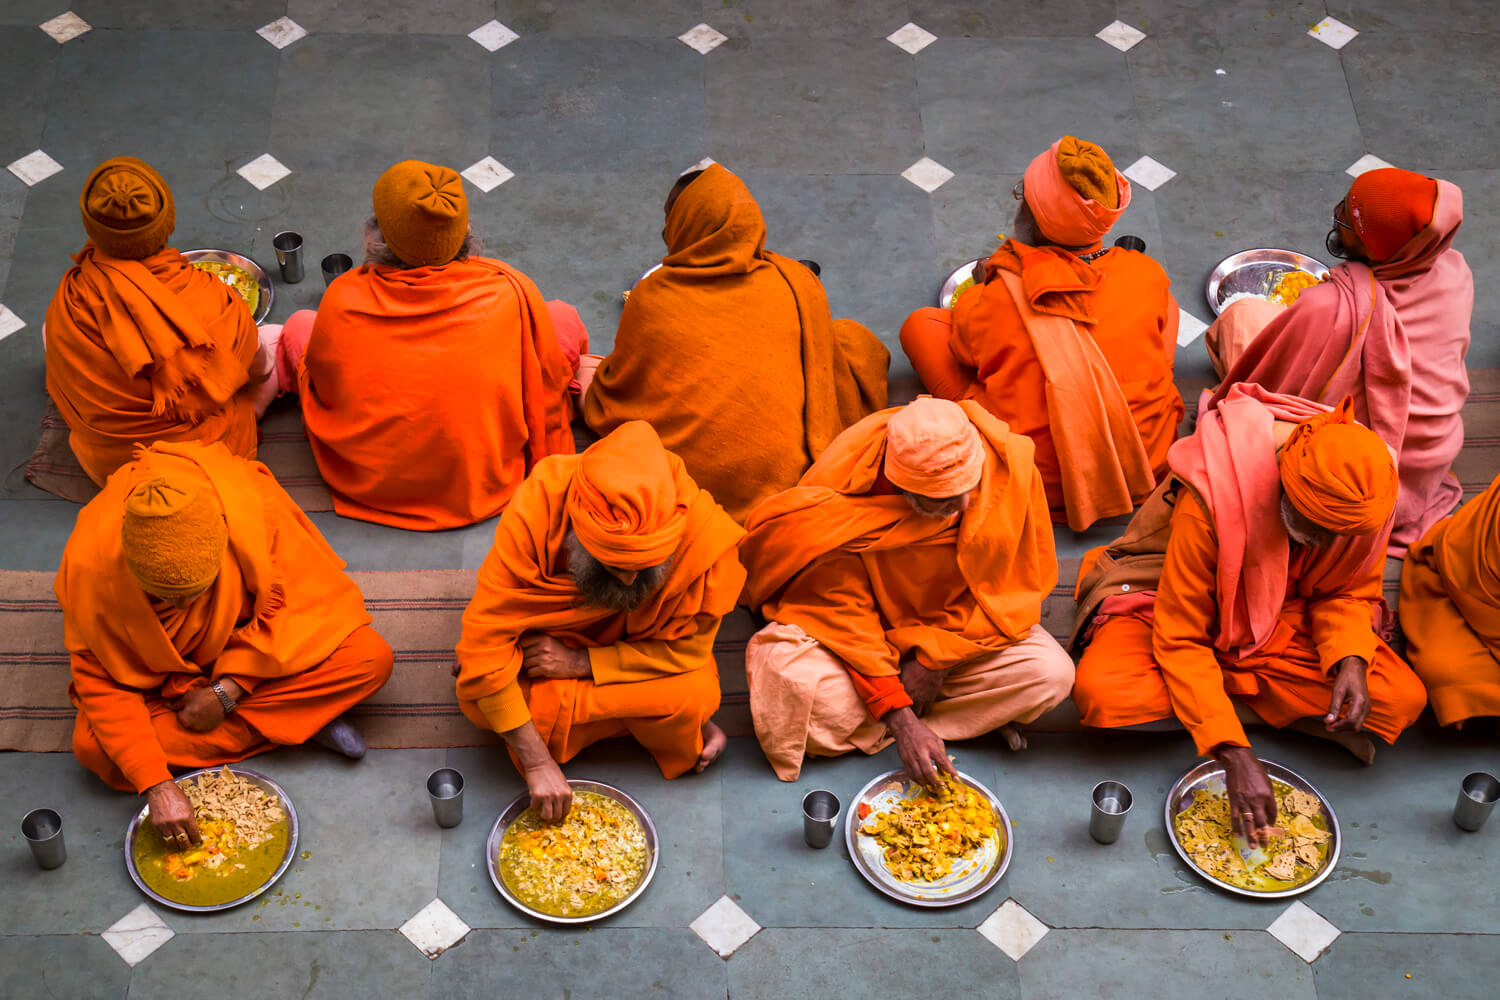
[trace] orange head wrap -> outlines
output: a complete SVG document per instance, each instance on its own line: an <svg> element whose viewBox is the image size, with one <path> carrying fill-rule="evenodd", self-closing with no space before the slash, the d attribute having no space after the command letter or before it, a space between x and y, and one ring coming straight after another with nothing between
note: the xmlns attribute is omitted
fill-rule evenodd
<svg viewBox="0 0 1500 1000"><path fill-rule="evenodd" d="M127 568L146 593L163 598L189 597L203 591L217 578L227 543L227 527L221 507L211 490L195 489L185 483L176 483L165 477L155 477L136 486L126 500L121 539Z"/></svg>
<svg viewBox="0 0 1500 1000"><path fill-rule="evenodd" d="M1432 223L1439 187L1434 179L1412 172L1395 168L1382 168L1365 172L1353 181L1346 200L1354 230L1375 261L1388 261L1410 240Z"/></svg>
<svg viewBox="0 0 1500 1000"><path fill-rule="evenodd" d="M1072 248L1086 248L1098 244L1129 204L1131 195L1129 181L1115 169L1108 155L1098 145L1066 135L1031 162L1024 173L1024 198L1042 234L1055 243Z"/></svg>
<svg viewBox="0 0 1500 1000"><path fill-rule="evenodd" d="M442 265L453 260L463 245L469 227L469 209L461 177L450 168L408 159L392 166L377 181L373 191L374 213L387 246L402 260L414 266Z"/></svg>
<svg viewBox="0 0 1500 1000"><path fill-rule="evenodd" d="M984 452L979 432L958 404L928 396L921 396L891 416L886 429L885 475L891 484L903 490L931 498L944 499L967 493L979 484L984 466Z"/></svg>
<svg viewBox="0 0 1500 1000"><path fill-rule="evenodd" d="M668 455L655 430L645 421L628 421L580 455L565 506L574 532L586 550L606 566L624 570L640 570L664 563L677 549L685 529L685 511L677 495L675 479Z"/></svg>
<svg viewBox="0 0 1500 1000"><path fill-rule="evenodd" d="M175 226L175 206L171 192L162 176L145 162L132 157L117 157L102 162L87 178L79 200L83 224L90 239L104 255L126 259L140 259L158 253L164 248Z"/></svg>
<svg viewBox="0 0 1500 1000"><path fill-rule="evenodd" d="M1354 421L1352 399L1346 395L1332 411L1309 418L1297 425L1280 452L1279 469L1283 490L1297 510L1318 525L1341 535L1369 535L1384 527L1392 514L1398 495L1398 470L1385 443L1372 431Z"/></svg>

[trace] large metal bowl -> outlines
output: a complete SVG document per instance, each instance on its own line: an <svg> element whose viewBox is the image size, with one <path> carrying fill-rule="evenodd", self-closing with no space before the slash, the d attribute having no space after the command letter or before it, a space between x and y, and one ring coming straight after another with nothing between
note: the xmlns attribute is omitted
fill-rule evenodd
<svg viewBox="0 0 1500 1000"><path fill-rule="evenodd" d="M194 249L181 252L183 257L191 263L198 261L209 261L229 264L242 268L255 276L259 289L258 305L253 315L254 322L258 325L262 324L269 315L274 301L274 287L266 270L250 257L231 251L215 249Z"/></svg>
<svg viewBox="0 0 1500 1000"><path fill-rule="evenodd" d="M486 865L492 882L502 897L515 908L538 920L561 925L573 925L589 923L604 919L628 907L641 897L653 879L659 863L658 836L655 826L646 810L628 794L608 784L587 780L569 780L572 790L592 792L614 799L634 815L643 828L648 854L647 867L637 886L627 897L608 909L584 916L566 917L546 913L533 908L516 897L503 882L498 869L498 852L507 829L530 805L530 792L524 792L511 801L499 814L486 841Z"/></svg>
<svg viewBox="0 0 1500 1000"><path fill-rule="evenodd" d="M279 784L261 773L235 765L227 765L229 771L252 782L277 798L285 814L288 830L287 845L285 854L275 871L256 889L231 901L210 905L200 905L183 903L164 897L145 883L135 863L133 849L137 836L153 831L149 826L149 807L142 807L133 817L127 831L124 847L125 864L130 878L143 893L159 904L182 912L215 912L233 908L258 898L274 885L290 866L295 857L299 839L299 820L291 799ZM175 779L178 784L206 773L220 771L222 765L193 771L179 776Z"/></svg>
<svg viewBox="0 0 1500 1000"><path fill-rule="evenodd" d="M969 775L959 772L957 778L986 798L995 814L1004 845L991 842L963 867L938 882L917 882L898 879L884 866L881 849L873 837L860 834L859 827L865 822L858 816L860 804L869 804L873 813L892 807L899 800L913 797L921 789L898 768L876 777L856 795L848 810L845 822L846 844L855 869L876 889L891 898L910 905L927 908L940 908L960 905L982 896L997 884L1007 869L1013 853L1013 833L1007 813L995 794Z"/></svg>
<svg viewBox="0 0 1500 1000"><path fill-rule="evenodd" d="M1296 270L1303 271L1322 280L1328 276L1329 269L1316 259L1295 251L1272 248L1253 248L1232 254L1220 261L1210 273L1204 289L1207 301L1216 316L1223 311L1227 299L1234 295L1243 293L1267 297L1277 279L1286 272Z"/></svg>
<svg viewBox="0 0 1500 1000"><path fill-rule="evenodd" d="M948 277L942 286L938 296L938 307L952 309L956 298L957 287L964 281L973 276L975 271L986 258L977 258L957 267Z"/></svg>
<svg viewBox="0 0 1500 1000"><path fill-rule="evenodd" d="M1164 818L1168 838L1179 856L1192 871L1214 887L1244 897L1258 899L1273 899L1294 897L1312 890L1331 874L1339 861L1341 846L1341 832L1336 815L1328 801L1310 782L1284 766L1269 760L1259 759L1269 776L1316 797L1320 803L1327 828L1331 834L1328 857L1322 869L1307 881L1290 889L1267 891L1245 888L1220 881L1198 867L1178 839L1174 819L1179 812L1192 804L1194 792L1201 788L1223 793L1225 768L1215 760L1206 760L1188 771L1169 789L1166 798Z"/></svg>

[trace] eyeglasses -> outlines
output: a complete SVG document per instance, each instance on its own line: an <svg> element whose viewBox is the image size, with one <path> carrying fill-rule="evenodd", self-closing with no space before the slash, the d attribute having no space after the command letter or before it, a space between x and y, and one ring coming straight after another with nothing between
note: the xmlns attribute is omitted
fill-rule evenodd
<svg viewBox="0 0 1500 1000"><path fill-rule="evenodd" d="M1335 208L1332 218L1333 223L1337 226L1353 232L1355 231L1353 226L1339 218L1340 213L1346 210L1345 202L1341 201Z"/></svg>
<svg viewBox="0 0 1500 1000"><path fill-rule="evenodd" d="M1024 200L1024 181L1019 181L1013 188L1011 193L1014 199L1019 202Z"/></svg>

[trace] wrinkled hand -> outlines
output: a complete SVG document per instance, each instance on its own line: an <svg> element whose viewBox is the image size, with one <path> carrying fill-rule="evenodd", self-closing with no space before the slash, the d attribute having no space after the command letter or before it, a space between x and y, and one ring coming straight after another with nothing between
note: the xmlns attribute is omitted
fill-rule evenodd
<svg viewBox="0 0 1500 1000"><path fill-rule="evenodd" d="M587 678L592 676L590 662L587 651L574 648L549 636L538 633L526 633L519 639L523 658L523 667L528 677L535 679Z"/></svg>
<svg viewBox="0 0 1500 1000"><path fill-rule="evenodd" d="M557 823L565 819L571 807L573 795L572 790L561 769L555 762L549 759L525 766L524 772L531 803L546 823Z"/></svg>
<svg viewBox="0 0 1500 1000"><path fill-rule="evenodd" d="M1325 729L1330 732L1345 731L1356 731L1362 728L1370 709L1365 660L1356 656L1352 656L1339 661L1328 714L1324 717Z"/></svg>
<svg viewBox="0 0 1500 1000"><path fill-rule="evenodd" d="M910 708L904 707L887 713L884 720L894 736L898 752L908 776L927 788L936 788L940 783L940 772L956 775L955 769L947 756L943 742L917 716Z"/></svg>
<svg viewBox="0 0 1500 1000"><path fill-rule="evenodd" d="M1271 840L1269 828L1275 825L1277 807L1271 782L1262 764L1249 748L1220 746L1215 755L1225 768L1225 776L1232 822L1236 830L1251 844L1262 846Z"/></svg>
<svg viewBox="0 0 1500 1000"><path fill-rule="evenodd" d="M191 689L187 694L171 703L170 707L177 715L179 723L186 729L193 732L209 732L222 723L226 715L225 711L217 695L207 684Z"/></svg>
<svg viewBox="0 0 1500 1000"><path fill-rule="evenodd" d="M146 792L150 820L157 831L177 848L182 849L202 843L190 801L175 781L167 780L148 788Z"/></svg>
<svg viewBox="0 0 1500 1000"><path fill-rule="evenodd" d="M937 698L947 673L947 670L933 670L923 666L914 656L902 661L900 667L900 677L902 685L913 702L912 709L918 717L924 716Z"/></svg>

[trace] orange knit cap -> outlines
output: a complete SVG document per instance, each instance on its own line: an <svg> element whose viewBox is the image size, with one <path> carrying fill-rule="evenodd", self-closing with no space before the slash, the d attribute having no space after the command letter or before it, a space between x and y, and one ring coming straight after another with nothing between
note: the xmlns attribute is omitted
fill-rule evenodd
<svg viewBox="0 0 1500 1000"><path fill-rule="evenodd" d="M1108 156L1099 145L1065 135L1031 162L1024 174L1024 198L1042 234L1059 245L1075 248L1091 247L1099 243L1130 203L1130 182L1115 169Z"/></svg>
<svg viewBox="0 0 1500 1000"><path fill-rule="evenodd" d="M1381 168L1361 174L1351 185L1346 201L1354 230L1369 251L1371 259L1378 262L1391 259L1406 243L1431 224L1436 206L1438 187L1436 180L1416 173L1396 168Z"/></svg>
<svg viewBox="0 0 1500 1000"><path fill-rule="evenodd" d="M608 567L625 570L641 570L664 563L677 549L685 529L685 511L679 503L669 456L655 430L646 421L629 421L582 452L566 497L566 510L575 534L588 552Z"/></svg>
<svg viewBox="0 0 1500 1000"><path fill-rule="evenodd" d="M126 259L139 259L150 256L163 250L175 226L175 205L170 189L159 173L141 160L131 157L116 157L103 162L90 173L80 194L80 206L84 228L99 251L108 256Z"/></svg>
<svg viewBox="0 0 1500 1000"><path fill-rule="evenodd" d="M442 265L452 261L462 247L469 228L469 209L461 177L450 168L408 159L394 165L379 178L373 189L373 206L376 219L386 244L403 261L414 266Z"/></svg>
<svg viewBox="0 0 1500 1000"><path fill-rule="evenodd" d="M126 499L122 530L122 548L128 570L147 594L162 598L192 597L208 588L218 575L227 545L227 528L222 509L212 490L195 489L188 483L175 483L166 477L157 477L138 484Z"/></svg>
<svg viewBox="0 0 1500 1000"><path fill-rule="evenodd" d="M945 499L967 493L980 483L984 466L984 452L979 433L961 407L952 401L921 396L892 415L887 425L884 470L887 480L900 489L934 499Z"/></svg>
<svg viewBox="0 0 1500 1000"><path fill-rule="evenodd" d="M1369 535L1384 528L1394 509L1398 492L1398 470L1388 448L1375 433L1354 420L1352 399L1346 395L1332 411L1299 422L1280 452L1279 468L1282 487L1296 509L1315 523L1341 535Z"/></svg>

